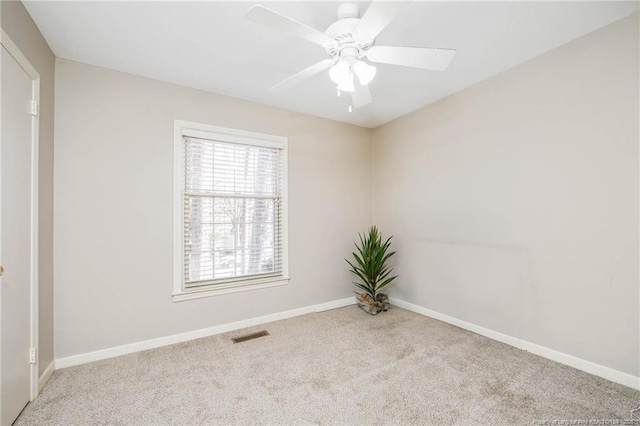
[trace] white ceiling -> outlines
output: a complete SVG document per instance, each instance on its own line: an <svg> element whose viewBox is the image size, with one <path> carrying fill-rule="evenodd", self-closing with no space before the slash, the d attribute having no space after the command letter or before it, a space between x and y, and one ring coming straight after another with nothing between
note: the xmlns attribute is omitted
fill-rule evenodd
<svg viewBox="0 0 640 426"><path fill-rule="evenodd" d="M326 71L281 94L274 94L267 89L292 74L328 56L321 47L245 20L242 15L255 3L243 2L94 2L25 1L25 5L54 52L59 57L288 109L368 127L374 127L456 92L639 10L636 2L414 2L375 40L378 45L439 47L457 49L457 54L447 72L436 72L379 64L376 78L370 85L374 103L348 113L348 97L338 98ZM340 2L274 2L261 4L323 31L336 20L336 9ZM359 3L362 14L369 2Z"/></svg>

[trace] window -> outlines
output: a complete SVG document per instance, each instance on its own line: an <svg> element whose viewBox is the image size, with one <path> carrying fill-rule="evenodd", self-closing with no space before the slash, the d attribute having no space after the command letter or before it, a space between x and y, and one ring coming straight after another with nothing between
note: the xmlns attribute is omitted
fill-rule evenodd
<svg viewBox="0 0 640 426"><path fill-rule="evenodd" d="M180 121L175 122L175 194L174 301L284 284L288 281L287 259L286 138L259 134Z"/></svg>

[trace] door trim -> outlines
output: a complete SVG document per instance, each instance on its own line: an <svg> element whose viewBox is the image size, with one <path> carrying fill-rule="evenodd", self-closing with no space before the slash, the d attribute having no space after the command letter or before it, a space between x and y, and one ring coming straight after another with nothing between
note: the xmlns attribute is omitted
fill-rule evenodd
<svg viewBox="0 0 640 426"><path fill-rule="evenodd" d="M32 128L31 165L31 254L30 263L31 267L30 282L30 336L31 348L36 350L35 363L30 365L30 401L34 400L39 392L39 348L38 311L38 290L39 286L38 265L38 227L39 221L38 216L39 212L38 205L38 176L39 142L40 91L40 75L27 58L14 43L4 30L0 28L0 43L25 71L32 80L32 99L37 103L37 114L32 116L31 124Z"/></svg>

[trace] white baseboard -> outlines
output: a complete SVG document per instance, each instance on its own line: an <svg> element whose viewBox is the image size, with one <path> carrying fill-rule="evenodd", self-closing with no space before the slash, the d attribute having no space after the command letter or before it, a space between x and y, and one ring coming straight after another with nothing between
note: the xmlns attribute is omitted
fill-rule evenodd
<svg viewBox="0 0 640 426"><path fill-rule="evenodd" d="M129 344L63 358L57 359L48 366L39 379L39 390L41 390L55 370L115 357L223 333L302 315L315 312L321 312L355 304L355 297L350 297L324 303L220 325L193 331ZM456 326L515 347L572 367L623 385L640 390L640 378L629 374L533 343L470 323L396 298L390 298L390 302L394 305Z"/></svg>
<svg viewBox="0 0 640 426"><path fill-rule="evenodd" d="M321 312L339 308L345 307L356 303L355 296L346 298L340 299L325 303L317 305L315 305L315 312Z"/></svg>
<svg viewBox="0 0 640 426"><path fill-rule="evenodd" d="M518 348L569 366L603 378L635 389L640 390L640 378L620 371L558 351L524 340L476 325L429 309L401 300L394 298L390 298L390 302L394 305L453 325Z"/></svg>
<svg viewBox="0 0 640 426"><path fill-rule="evenodd" d="M55 360L55 369L61 369L142 351L174 344L236 330L311 313L324 311L355 304L355 297L341 299L319 304L253 318L183 333L133 343L82 354L61 358Z"/></svg>
<svg viewBox="0 0 640 426"><path fill-rule="evenodd" d="M56 360L52 361L41 375L39 378L38 385L38 393L40 393L43 388L48 381L55 370L55 361Z"/></svg>

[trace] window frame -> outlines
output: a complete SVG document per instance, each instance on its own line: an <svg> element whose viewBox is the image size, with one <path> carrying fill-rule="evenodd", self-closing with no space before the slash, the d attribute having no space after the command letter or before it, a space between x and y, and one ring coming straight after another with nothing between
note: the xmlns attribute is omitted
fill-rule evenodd
<svg viewBox="0 0 640 426"><path fill-rule="evenodd" d="M174 212L173 235L173 259L174 263L173 278L173 290L172 297L174 302L271 287L285 285L289 283L288 237L288 138L284 137L258 133L180 120L174 120L174 159L173 208ZM192 136L197 135L205 139L215 137L215 139L226 143L256 146L282 147L282 204L281 208L282 220L282 259L283 265L282 274L274 277L265 277L249 278L233 277L208 286L186 289L184 279L184 213L183 206L184 184L184 131Z"/></svg>

